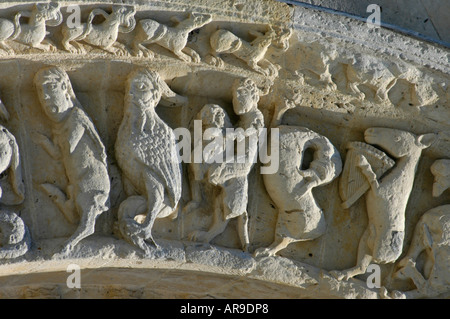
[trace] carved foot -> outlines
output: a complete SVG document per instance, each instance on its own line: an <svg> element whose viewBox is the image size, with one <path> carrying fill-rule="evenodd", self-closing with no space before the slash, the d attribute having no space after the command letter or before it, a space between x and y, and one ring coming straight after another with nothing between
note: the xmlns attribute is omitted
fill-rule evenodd
<svg viewBox="0 0 450 319"><path fill-rule="evenodd" d="M150 50L142 45L135 45L133 46L132 55L138 57L143 57L151 59L155 58L154 57L154 53Z"/></svg>

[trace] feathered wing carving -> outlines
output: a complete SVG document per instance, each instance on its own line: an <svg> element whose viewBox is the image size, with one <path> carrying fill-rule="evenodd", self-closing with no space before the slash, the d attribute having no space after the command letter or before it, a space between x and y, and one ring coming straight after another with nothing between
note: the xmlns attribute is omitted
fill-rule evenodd
<svg viewBox="0 0 450 319"><path fill-rule="evenodd" d="M165 190L169 197L172 206L176 206L181 196L181 167L178 161L176 152L175 137L170 127L158 118L147 119L143 126L143 130L131 129L125 129L120 130L116 147L117 158L122 169L136 188L140 189L143 185L139 186L139 181L143 173L150 174L164 185ZM143 165L135 165L134 161ZM142 168L146 172L141 172ZM141 188L139 191L144 192ZM132 125L132 123L127 124Z"/></svg>

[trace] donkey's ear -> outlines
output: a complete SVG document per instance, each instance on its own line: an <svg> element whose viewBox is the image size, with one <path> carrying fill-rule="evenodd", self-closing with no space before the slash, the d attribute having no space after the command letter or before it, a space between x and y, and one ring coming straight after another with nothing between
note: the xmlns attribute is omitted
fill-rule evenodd
<svg viewBox="0 0 450 319"><path fill-rule="evenodd" d="M429 134L425 134L417 136L416 141L417 145L422 148L427 148L431 146L437 139L437 134L433 133L427 133Z"/></svg>

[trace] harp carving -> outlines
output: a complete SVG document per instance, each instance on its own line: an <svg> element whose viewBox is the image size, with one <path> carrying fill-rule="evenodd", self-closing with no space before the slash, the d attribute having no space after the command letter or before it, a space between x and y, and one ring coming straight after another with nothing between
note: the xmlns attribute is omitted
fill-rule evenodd
<svg viewBox="0 0 450 319"><path fill-rule="evenodd" d="M339 184L339 190L342 201L342 207L347 209L353 205L370 187L369 183L362 173L358 166L358 156L362 155L367 159L378 179L385 173L395 165L395 161L390 158L383 152L368 144L361 142L350 142L347 146L347 154L344 167Z"/></svg>

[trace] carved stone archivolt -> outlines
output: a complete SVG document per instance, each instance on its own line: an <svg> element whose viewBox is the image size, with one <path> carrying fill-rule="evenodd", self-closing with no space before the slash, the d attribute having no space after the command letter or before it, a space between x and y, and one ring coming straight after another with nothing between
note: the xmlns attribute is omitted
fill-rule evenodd
<svg viewBox="0 0 450 319"><path fill-rule="evenodd" d="M108 271L117 281L121 296L158 297L254 297L429 298L449 297L450 99L448 49L346 18L273 1L117 1L86 2L3 2L0 6L0 248L0 297L28 297L33 275L61 276L69 261L82 267ZM161 291L141 282L139 288L116 270L125 266L131 275L161 276L162 268L173 276ZM64 281L34 286L33 294L45 297L75 296ZM239 278L239 289L215 288L215 292L203 290L202 281L221 283L227 278ZM97 278L91 278L92 286L82 287L86 296L109 297L98 290ZM368 270L371 265L379 265L379 285L371 285ZM178 284L193 275L198 280L189 287ZM10 277L26 275L21 281L8 282Z"/></svg>

